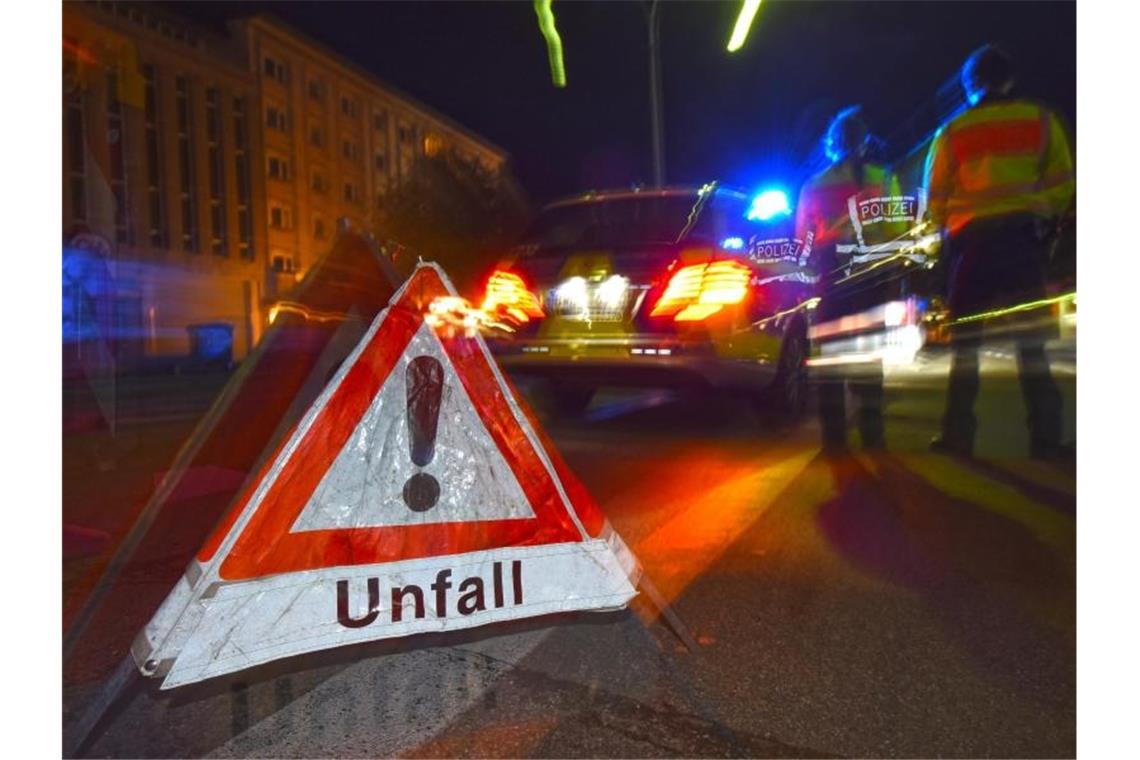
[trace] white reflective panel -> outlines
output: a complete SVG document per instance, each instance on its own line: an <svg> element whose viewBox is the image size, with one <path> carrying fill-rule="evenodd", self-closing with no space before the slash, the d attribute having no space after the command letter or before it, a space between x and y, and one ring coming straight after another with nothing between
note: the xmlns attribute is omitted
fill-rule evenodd
<svg viewBox="0 0 1140 760"><path fill-rule="evenodd" d="M513 473L484 426L433 330L425 324L420 328L342 450L293 525L292 532L348 527L367 527L533 517L533 512ZM407 418L406 368L411 359L424 354L438 359L444 369L444 382L433 458L424 468L417 467L411 459ZM434 476L441 488L438 503L420 513L409 508L402 497L405 483L418 471Z"/></svg>

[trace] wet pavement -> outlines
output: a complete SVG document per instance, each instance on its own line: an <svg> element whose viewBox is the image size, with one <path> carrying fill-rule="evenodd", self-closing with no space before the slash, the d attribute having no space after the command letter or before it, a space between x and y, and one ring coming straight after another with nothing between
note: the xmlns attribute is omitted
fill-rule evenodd
<svg viewBox="0 0 1140 760"><path fill-rule="evenodd" d="M821 457L814 420L789 428L755 413L738 399L681 397L666 392L601 393L581 420L547 420L546 430L698 643L690 653L642 595L629 611L558 616L483 629L376 643L298 657L166 693L138 678L99 729L88 756L349 757L958 756L1058 757L1075 755L1075 473L1073 467L1027 461L1024 413L1009 353L997 346L983 361L978 460L966 462L926 452L925 443L936 432L945 381L944 355L887 375L887 454ZM110 645L65 669L65 722L88 703L119 656ZM153 467L177 445L179 430L167 424L136 428L135 469ZM1059 356L1054 368L1064 391L1070 435L1075 419L1075 365ZM93 632L111 642L131 639L132 630Z"/></svg>

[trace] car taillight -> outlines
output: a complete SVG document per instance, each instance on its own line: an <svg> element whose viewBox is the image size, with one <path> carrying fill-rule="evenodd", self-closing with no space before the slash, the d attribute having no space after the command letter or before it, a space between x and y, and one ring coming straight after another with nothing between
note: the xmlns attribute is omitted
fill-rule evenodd
<svg viewBox="0 0 1140 760"><path fill-rule="evenodd" d="M704 319L719 311L725 306L742 302L747 294L751 271L746 265L730 260L723 260L683 267L673 274L663 294L651 311L651 317L672 316L675 321L696 321Z"/></svg>
<svg viewBox="0 0 1140 760"><path fill-rule="evenodd" d="M487 281L482 311L492 313L502 310L519 322L526 323L529 319L543 317L544 313L536 296L529 290L521 277L514 273L502 270L495 270Z"/></svg>

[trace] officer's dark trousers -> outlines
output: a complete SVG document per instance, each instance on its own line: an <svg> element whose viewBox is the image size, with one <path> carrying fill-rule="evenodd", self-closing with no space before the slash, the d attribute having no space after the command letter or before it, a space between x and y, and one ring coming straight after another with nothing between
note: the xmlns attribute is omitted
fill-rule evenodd
<svg viewBox="0 0 1140 760"><path fill-rule="evenodd" d="M956 319L981 314L989 310L1044 297L1044 263L1047 248L1035 235L1032 217L1020 216L970 224L950 241L949 303L951 318ZM1033 453L1055 453L1060 444L1062 400L1051 373L1043 345L1055 330L1036 327L1020 331L1015 336L1020 384L1028 413L1027 419ZM971 453L976 431L975 404L979 388L978 352L982 339L982 319L958 324L952 331L953 354L946 408L942 423L944 441L957 450Z"/></svg>
<svg viewBox="0 0 1140 760"><path fill-rule="evenodd" d="M832 368L828 374L820 378L817 384L819 415L824 446L831 449L843 448L846 444L846 387L850 389L857 402L857 424L863 448L878 449L884 447L883 412L883 377L881 363L866 363L844 369L841 373Z"/></svg>
<svg viewBox="0 0 1140 760"><path fill-rule="evenodd" d="M884 445L883 406L883 374L881 361L876 361L821 367L817 379L818 410L824 448L840 449L846 446L846 389L850 389L857 403L856 420L862 446L868 449L881 449ZM881 287L862 284L851 287L829 287L823 292L816 323L825 323L881 305L887 299Z"/></svg>

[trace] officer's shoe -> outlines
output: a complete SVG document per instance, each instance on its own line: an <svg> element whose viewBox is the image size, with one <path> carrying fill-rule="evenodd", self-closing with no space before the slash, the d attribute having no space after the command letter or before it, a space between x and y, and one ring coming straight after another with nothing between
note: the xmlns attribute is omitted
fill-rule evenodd
<svg viewBox="0 0 1140 760"><path fill-rule="evenodd" d="M951 440L943 436L939 436L931 440L929 447L930 451L940 454L968 458L973 458L973 453L972 446Z"/></svg>

